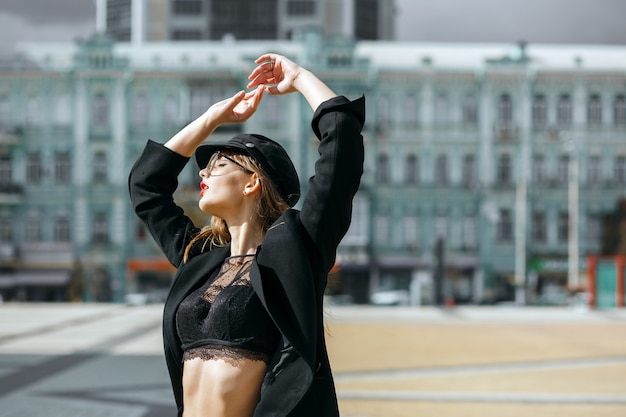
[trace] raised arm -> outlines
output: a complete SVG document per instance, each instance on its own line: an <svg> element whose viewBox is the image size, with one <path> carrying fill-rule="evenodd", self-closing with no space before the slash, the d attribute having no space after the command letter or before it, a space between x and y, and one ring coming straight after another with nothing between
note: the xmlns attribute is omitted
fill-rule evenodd
<svg viewBox="0 0 626 417"><path fill-rule="evenodd" d="M309 186L300 211L300 220L319 251L322 268L329 271L335 260L336 248L348 229L351 219L352 200L358 189L363 171L364 150L361 132L365 118L364 98L351 101L342 96L338 96L312 73L282 56L274 54L266 54L256 60L257 66L250 75L249 87L265 84L273 84L265 89L270 94L286 94L298 91L304 96L314 111L312 126L314 132L320 141L318 149L319 157L315 165L315 174L309 181Z"/></svg>
<svg viewBox="0 0 626 417"><path fill-rule="evenodd" d="M314 74L298 65L285 57L277 54L269 53L259 57L255 62L257 66L252 72L249 77L250 81L247 88L252 88L260 85L269 84L274 85L266 87L268 94L277 95L287 94L298 91L304 96L313 110L316 111L320 104L332 98L338 96L327 85L317 78Z"/></svg>
<svg viewBox="0 0 626 417"><path fill-rule="evenodd" d="M265 88L261 85L253 91L249 92L241 91L229 98L213 104L208 110L186 126L163 145L182 156L189 157L193 154L196 148L221 125L244 122L252 116L256 111L261 101Z"/></svg>

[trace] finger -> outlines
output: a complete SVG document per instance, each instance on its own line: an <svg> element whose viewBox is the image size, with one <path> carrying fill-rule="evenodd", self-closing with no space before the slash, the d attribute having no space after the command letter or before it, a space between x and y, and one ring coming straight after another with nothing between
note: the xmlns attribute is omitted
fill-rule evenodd
<svg viewBox="0 0 626 417"><path fill-rule="evenodd" d="M266 61L275 61L277 56L278 55L271 53L266 54L262 55L254 61L256 62L254 63L259 64Z"/></svg>
<svg viewBox="0 0 626 417"><path fill-rule="evenodd" d="M230 110L234 109L245 97L246 93L244 90L240 90L242 91L237 92L234 96L229 99L226 104L226 108Z"/></svg>
<svg viewBox="0 0 626 417"><path fill-rule="evenodd" d="M252 80L263 74L267 74L272 75L273 73L275 64L274 61L268 61L259 65L249 74L248 79Z"/></svg>

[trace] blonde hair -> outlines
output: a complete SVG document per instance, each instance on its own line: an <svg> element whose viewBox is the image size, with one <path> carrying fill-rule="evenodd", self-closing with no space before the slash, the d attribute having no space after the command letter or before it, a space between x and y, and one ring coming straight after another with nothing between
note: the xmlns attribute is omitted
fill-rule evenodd
<svg viewBox="0 0 626 417"><path fill-rule="evenodd" d="M251 157L247 155L228 152L220 152L239 165L244 169L257 174L260 180L261 186L261 195L257 202L257 208L256 215L261 224L263 236L271 226L289 207L280 195L276 187L265 173L257 162ZM226 221L216 216L212 216L210 224L206 226L190 241L185 249L183 261L187 262L192 247L202 242L201 251L210 250L216 247L226 246L231 242L231 238Z"/></svg>

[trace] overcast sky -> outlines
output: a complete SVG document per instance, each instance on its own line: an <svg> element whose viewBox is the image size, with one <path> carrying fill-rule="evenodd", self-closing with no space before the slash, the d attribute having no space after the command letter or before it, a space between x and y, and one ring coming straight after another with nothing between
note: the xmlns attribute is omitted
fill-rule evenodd
<svg viewBox="0 0 626 417"><path fill-rule="evenodd" d="M626 45L626 1L622 0L397 0L396 39L401 40L418 41L467 42L515 42L523 40L533 43L573 43L596 44L605 43ZM5 50L15 43L21 41L71 41L89 36L95 29L95 0L1 0L0 11L0 48Z"/></svg>

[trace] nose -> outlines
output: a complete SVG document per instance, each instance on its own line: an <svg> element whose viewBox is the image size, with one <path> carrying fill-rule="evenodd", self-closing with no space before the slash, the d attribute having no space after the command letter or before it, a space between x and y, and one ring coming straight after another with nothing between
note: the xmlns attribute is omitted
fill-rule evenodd
<svg viewBox="0 0 626 417"><path fill-rule="evenodd" d="M199 176L202 178L208 178L210 176L210 172L205 168L199 171Z"/></svg>

